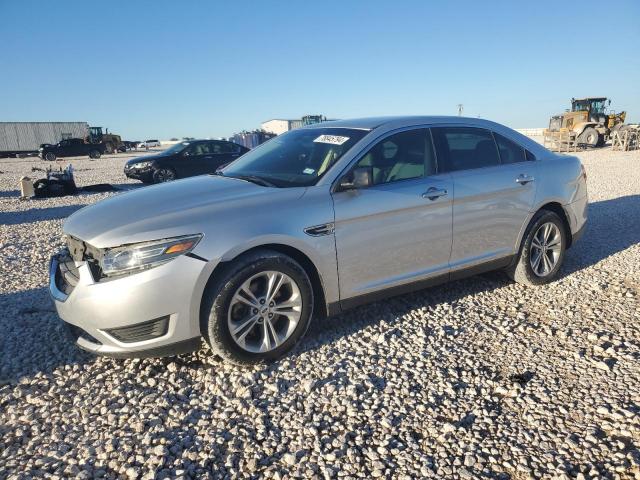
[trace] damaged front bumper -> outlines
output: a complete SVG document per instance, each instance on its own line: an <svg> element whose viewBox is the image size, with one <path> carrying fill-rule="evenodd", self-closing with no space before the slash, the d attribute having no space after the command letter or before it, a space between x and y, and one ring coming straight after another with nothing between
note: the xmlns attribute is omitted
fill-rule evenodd
<svg viewBox="0 0 640 480"><path fill-rule="evenodd" d="M97 280L88 261L76 262L66 249L51 257L49 269L49 289L57 311L74 343L81 348L96 354L117 357L153 357L173 355L190 352L201 348L201 339L198 316L193 314L193 288L202 270L202 262L188 258L177 258L171 262L146 271L113 279Z"/></svg>
<svg viewBox="0 0 640 480"><path fill-rule="evenodd" d="M145 182L151 182L153 179L153 169L150 167L141 168L137 168L125 166L124 171L125 176L132 179L139 180Z"/></svg>

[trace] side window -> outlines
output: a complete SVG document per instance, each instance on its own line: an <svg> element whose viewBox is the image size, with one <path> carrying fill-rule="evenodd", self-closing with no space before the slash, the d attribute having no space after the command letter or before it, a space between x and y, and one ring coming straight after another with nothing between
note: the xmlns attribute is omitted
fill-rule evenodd
<svg viewBox="0 0 640 480"><path fill-rule="evenodd" d="M232 148L232 144L224 142L211 142L210 145L212 149L212 153L218 154L222 154L233 153L234 149Z"/></svg>
<svg viewBox="0 0 640 480"><path fill-rule="evenodd" d="M494 132L494 137L498 146L500 158L502 164L511 164L526 161L524 148L499 134Z"/></svg>
<svg viewBox="0 0 640 480"><path fill-rule="evenodd" d="M193 156L204 155L211 153L210 150L209 145L205 143L195 143L190 146L188 151L189 155Z"/></svg>
<svg viewBox="0 0 640 480"><path fill-rule="evenodd" d="M536 159L535 155L530 152L531 151L525 150L525 156L527 161L536 161Z"/></svg>
<svg viewBox="0 0 640 480"><path fill-rule="evenodd" d="M383 139L361 158L356 167L373 167L373 181L374 185L415 178L419 178L428 175L435 174L436 166L430 132L426 129L416 129L395 134Z"/></svg>
<svg viewBox="0 0 640 480"><path fill-rule="evenodd" d="M472 169L499 165L500 162L496 145L491 133L487 130L473 127L436 127L432 130L441 171L454 171Z"/></svg>

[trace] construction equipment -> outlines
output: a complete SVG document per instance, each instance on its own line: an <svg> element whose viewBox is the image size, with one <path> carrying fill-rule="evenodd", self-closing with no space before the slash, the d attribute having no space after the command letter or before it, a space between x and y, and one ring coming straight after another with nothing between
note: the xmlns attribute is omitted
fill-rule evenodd
<svg viewBox="0 0 640 480"><path fill-rule="evenodd" d="M306 115L302 117L302 125L305 126L320 123L327 121L326 117L322 115Z"/></svg>
<svg viewBox="0 0 640 480"><path fill-rule="evenodd" d="M626 125L612 132L611 136L612 142L612 150L619 150L623 151L640 150L640 125L635 125Z"/></svg>
<svg viewBox="0 0 640 480"><path fill-rule="evenodd" d="M121 149L124 145L122 141L121 136L109 133L107 127L104 134L101 127L89 127L89 133L85 140L87 143L96 144L103 143L105 148L105 152L111 154Z"/></svg>
<svg viewBox="0 0 640 480"><path fill-rule="evenodd" d="M571 98L571 109L562 114L551 117L548 129L544 131L545 140L557 137L559 132L573 132L576 136L577 144L590 147L602 146L609 138L613 132L623 127L627 112L616 113L608 110L611 101L604 97L590 97L581 99Z"/></svg>

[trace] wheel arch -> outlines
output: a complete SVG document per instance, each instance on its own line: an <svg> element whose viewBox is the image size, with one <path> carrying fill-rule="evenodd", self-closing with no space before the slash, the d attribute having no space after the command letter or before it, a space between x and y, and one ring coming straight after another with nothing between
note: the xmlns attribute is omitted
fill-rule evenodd
<svg viewBox="0 0 640 480"><path fill-rule="evenodd" d="M577 123L574 127L574 131L578 136L582 134L586 128L592 127L596 129L597 132L598 130L597 128L599 124L596 122L586 121L588 122L583 122Z"/></svg>
<svg viewBox="0 0 640 480"><path fill-rule="evenodd" d="M561 203L555 201L551 201L544 204L538 208L534 214L534 217L540 210L546 210L555 213L560 217L563 222L567 236L567 244L566 249L570 248L572 244L572 234L570 226L569 219L567 213ZM530 219L527 229L531 222Z"/></svg>
<svg viewBox="0 0 640 480"><path fill-rule="evenodd" d="M200 300L200 317L205 312L202 312L204 294L213 282L223 274L227 268L240 258L258 250L271 250L288 256L300 264L307 274L311 282L314 299L314 314L323 317L328 316L328 306L326 300L324 285L322 278L316 266L309 256L299 249L290 245L279 243L263 243L265 244L255 245L219 262L211 272L204 288L202 296Z"/></svg>

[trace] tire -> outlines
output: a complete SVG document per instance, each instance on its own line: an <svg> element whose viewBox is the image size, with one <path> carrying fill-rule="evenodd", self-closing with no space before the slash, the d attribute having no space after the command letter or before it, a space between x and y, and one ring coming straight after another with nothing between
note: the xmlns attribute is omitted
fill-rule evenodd
<svg viewBox="0 0 640 480"><path fill-rule="evenodd" d="M56 156L55 154L51 152L47 152L44 157L45 160L50 161L55 161L57 157Z"/></svg>
<svg viewBox="0 0 640 480"><path fill-rule="evenodd" d="M517 283L530 286L537 286L549 283L556 278L562 265L568 240L568 234L565 223L556 213L546 210L539 210L534 216L529 224L518 255L517 261L507 269L507 274ZM540 245L540 240L544 235L543 227L551 224L558 231L559 249L546 248L547 261L554 265L545 272L544 258L541 253L540 263L536 262L537 254L540 250L534 243L534 238ZM555 235L550 235L546 245L551 245Z"/></svg>
<svg viewBox="0 0 640 480"><path fill-rule="evenodd" d="M204 294L201 313L201 332L214 353L225 360L238 365L249 365L276 360L293 348L307 331L312 317L314 297L310 280L304 269L293 259L278 252L264 249L256 251L241 257L228 266L221 274L219 279L209 285ZM271 274L279 288L272 294L273 302L268 301L267 279ZM282 307L291 315L281 315L269 312L278 308L278 304L295 306ZM244 293L248 289L255 300L245 301L251 296ZM278 275L282 276L282 283L277 282ZM234 339L233 327L238 328ZM261 302L267 299L261 306L256 301ZM240 296L246 300L237 301Z"/></svg>
<svg viewBox="0 0 640 480"><path fill-rule="evenodd" d="M108 142L105 145L105 153L110 154L114 153L114 148L112 143Z"/></svg>
<svg viewBox="0 0 640 480"><path fill-rule="evenodd" d="M595 147L601 142L600 138L601 136L595 128L591 127L587 127L578 138L579 143L586 145L590 147Z"/></svg>
<svg viewBox="0 0 640 480"><path fill-rule="evenodd" d="M161 183L176 180L176 175L175 171L170 168L161 167L157 169L153 172L153 183Z"/></svg>
<svg viewBox="0 0 640 480"><path fill-rule="evenodd" d="M92 159L99 159L101 156L101 152L98 150L91 150L89 153L89 158Z"/></svg>

